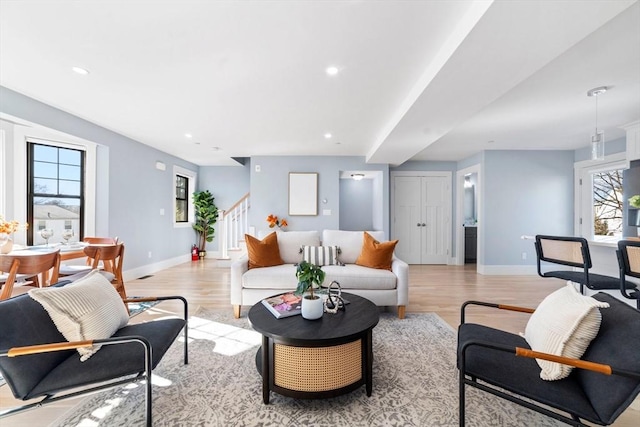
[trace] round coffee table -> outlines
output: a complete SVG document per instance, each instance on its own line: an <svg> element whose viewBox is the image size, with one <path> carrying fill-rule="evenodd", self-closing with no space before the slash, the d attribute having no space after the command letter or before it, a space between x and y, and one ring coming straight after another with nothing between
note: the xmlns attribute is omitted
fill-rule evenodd
<svg viewBox="0 0 640 427"><path fill-rule="evenodd" d="M337 314L324 313L323 317L317 320L306 320L300 315L277 319L259 302L250 309L248 318L253 328L263 335L262 345L256 356L256 365L263 379L263 402L269 404L269 394L271 390L283 395L298 398L316 398L331 397L351 392L365 383L367 396L372 394L372 331L379 321L379 311L377 306L368 300L353 294L343 293L343 297L349 301L344 310L340 310Z"/></svg>

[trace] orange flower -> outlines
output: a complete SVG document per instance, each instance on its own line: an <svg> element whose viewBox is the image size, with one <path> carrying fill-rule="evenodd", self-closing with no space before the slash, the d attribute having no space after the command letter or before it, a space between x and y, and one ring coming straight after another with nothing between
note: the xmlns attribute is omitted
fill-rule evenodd
<svg viewBox="0 0 640 427"><path fill-rule="evenodd" d="M3 216L0 215L0 233L11 234L18 230L22 228L26 229L28 228L28 224L26 223L22 225L21 226L19 222L15 220L11 221L5 221Z"/></svg>
<svg viewBox="0 0 640 427"><path fill-rule="evenodd" d="M288 224L286 220L287 219L283 219L279 220L277 216L270 214L266 219L267 223L268 221L269 228L280 227L278 228L286 227Z"/></svg>

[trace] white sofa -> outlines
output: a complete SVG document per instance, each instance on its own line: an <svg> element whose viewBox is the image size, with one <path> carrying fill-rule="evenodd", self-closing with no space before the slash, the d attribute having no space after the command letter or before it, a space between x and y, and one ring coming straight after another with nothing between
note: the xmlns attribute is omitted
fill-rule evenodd
<svg viewBox="0 0 640 427"><path fill-rule="evenodd" d="M404 318L406 305L408 301L408 264L393 256L391 271L360 266L354 263L360 254L363 242L363 231L324 230L321 237L319 231L298 231L278 232L277 237L280 255L285 264L274 266L248 269L248 255L243 256L231 264L231 282L230 297L236 319L240 317L242 306L250 306L269 296L296 289L295 265L303 259L300 250L301 246L338 246L341 252L337 259L346 265L326 265L322 267L326 274L324 284L326 286L335 280L339 283L343 291L352 293L367 298L379 306L396 306L399 318ZM384 241L384 233L380 231L367 232L378 241Z"/></svg>

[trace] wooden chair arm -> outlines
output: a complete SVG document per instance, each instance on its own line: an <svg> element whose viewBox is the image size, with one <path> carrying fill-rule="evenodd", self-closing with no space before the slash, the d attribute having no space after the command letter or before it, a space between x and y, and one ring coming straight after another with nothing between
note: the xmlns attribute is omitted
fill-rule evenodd
<svg viewBox="0 0 640 427"><path fill-rule="evenodd" d="M515 347L515 355L523 357L547 360L548 361L555 362L601 373L607 375L612 375L612 370L611 366L603 364L555 355L519 347Z"/></svg>
<svg viewBox="0 0 640 427"><path fill-rule="evenodd" d="M462 353L461 358L462 363L460 368L464 369L466 356L466 352L467 348L474 345L505 352L512 353L516 356L546 360L572 366L576 368L588 370L607 375L615 375L624 376L636 379L640 379L640 372L635 372L616 368L607 364L560 356L519 347L512 347L481 341L471 341L465 343L461 350Z"/></svg>
<svg viewBox="0 0 640 427"><path fill-rule="evenodd" d="M5 350L0 350L0 357L14 357L46 353L56 351L72 350L97 345L122 344L122 343L137 342L141 343L144 347L150 351L151 346L146 338L138 336L124 336L120 337L113 337L104 339L88 340L68 342L62 342L15 347Z"/></svg>
<svg viewBox="0 0 640 427"><path fill-rule="evenodd" d="M510 311L521 312L530 314L534 312L535 309L523 307L508 305L476 301L471 300L463 303L461 307L461 324L465 324L465 311L467 306L472 305L482 306L486 307L495 308L502 310L506 310Z"/></svg>

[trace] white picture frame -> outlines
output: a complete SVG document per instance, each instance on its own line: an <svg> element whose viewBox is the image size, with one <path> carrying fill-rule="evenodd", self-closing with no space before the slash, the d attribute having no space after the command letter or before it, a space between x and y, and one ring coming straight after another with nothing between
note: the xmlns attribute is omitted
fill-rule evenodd
<svg viewBox="0 0 640 427"><path fill-rule="evenodd" d="M318 192L318 173L296 172L289 172L289 216L312 216L317 215L318 203L317 204Z"/></svg>

